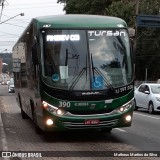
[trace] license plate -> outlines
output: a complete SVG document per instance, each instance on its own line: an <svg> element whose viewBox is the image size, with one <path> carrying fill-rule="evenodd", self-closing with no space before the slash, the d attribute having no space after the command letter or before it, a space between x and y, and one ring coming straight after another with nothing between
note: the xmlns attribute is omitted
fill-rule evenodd
<svg viewBox="0 0 160 160"><path fill-rule="evenodd" d="M95 119L93 120L85 120L84 123L85 125L98 124L99 124L99 120Z"/></svg>

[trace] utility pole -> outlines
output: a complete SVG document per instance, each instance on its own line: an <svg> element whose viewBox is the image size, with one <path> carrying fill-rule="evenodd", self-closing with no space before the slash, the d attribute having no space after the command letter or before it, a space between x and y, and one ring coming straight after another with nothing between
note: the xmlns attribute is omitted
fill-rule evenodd
<svg viewBox="0 0 160 160"><path fill-rule="evenodd" d="M138 15L139 11L139 0L136 0L136 17Z"/></svg>
<svg viewBox="0 0 160 160"><path fill-rule="evenodd" d="M135 75L136 61L137 47L137 34L138 36L137 31L137 25L136 21L139 11L139 0L136 0L136 4L135 17L135 36L133 40L133 48L134 58L133 62L134 60L134 73Z"/></svg>
<svg viewBox="0 0 160 160"><path fill-rule="evenodd" d="M139 0L136 0L136 5L135 18L135 34L134 45L134 49L136 52L137 44L137 30L138 30L137 26L136 19L139 13Z"/></svg>
<svg viewBox="0 0 160 160"><path fill-rule="evenodd" d="M2 6L0 16L0 22L1 20L2 14L4 6L4 4L5 0L0 0L0 6Z"/></svg>

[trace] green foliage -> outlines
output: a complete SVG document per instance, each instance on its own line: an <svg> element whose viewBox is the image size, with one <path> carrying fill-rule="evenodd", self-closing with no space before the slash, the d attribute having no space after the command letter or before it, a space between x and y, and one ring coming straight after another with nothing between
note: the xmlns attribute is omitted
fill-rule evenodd
<svg viewBox="0 0 160 160"><path fill-rule="evenodd" d="M153 15L157 15L159 13L160 7L160 1L158 0L139 0L140 4L139 7L140 5L139 10L139 14L144 14Z"/></svg>
<svg viewBox="0 0 160 160"><path fill-rule="evenodd" d="M147 67L147 80L151 81L155 81L160 78L160 68L157 66L160 66L160 29L158 28L153 28L145 27L147 28L142 27L138 27L137 34L137 46L136 65L136 78L139 80L144 80L145 78L145 72ZM159 0L141 0L139 6L139 14L153 15L157 15L159 14L160 2Z"/></svg>
<svg viewBox="0 0 160 160"><path fill-rule="evenodd" d="M128 26L134 26L135 24L135 2L132 1L128 2L130 1L123 3L125 2L122 1L116 1L111 4L113 5L111 5L107 8L106 9L106 15L108 15L118 17L123 19L127 22ZM126 3L128 4L126 5L125 3Z"/></svg>
<svg viewBox="0 0 160 160"><path fill-rule="evenodd" d="M66 10L66 14L87 14L104 15L105 13L105 8L111 4L112 2L112 0L84 0L79 1L75 0L58 0L57 3L66 3L65 7L64 8L65 12Z"/></svg>

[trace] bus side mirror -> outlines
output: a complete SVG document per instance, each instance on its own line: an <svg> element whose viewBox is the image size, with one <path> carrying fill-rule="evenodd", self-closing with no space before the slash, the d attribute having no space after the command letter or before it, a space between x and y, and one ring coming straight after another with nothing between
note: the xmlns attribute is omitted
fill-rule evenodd
<svg viewBox="0 0 160 160"><path fill-rule="evenodd" d="M38 63L38 55L37 48L37 44L34 44L32 48L32 60L33 64L37 65Z"/></svg>
<svg viewBox="0 0 160 160"><path fill-rule="evenodd" d="M135 29L133 28L128 28L129 36L131 38L135 37Z"/></svg>

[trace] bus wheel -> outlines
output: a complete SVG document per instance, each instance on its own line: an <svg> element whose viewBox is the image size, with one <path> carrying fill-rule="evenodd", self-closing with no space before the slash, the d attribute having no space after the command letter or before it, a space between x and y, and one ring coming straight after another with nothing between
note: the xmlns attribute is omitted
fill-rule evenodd
<svg viewBox="0 0 160 160"><path fill-rule="evenodd" d="M19 102L21 111L21 115L22 119L28 119L28 115L23 111L22 106L21 99L19 95Z"/></svg>
<svg viewBox="0 0 160 160"><path fill-rule="evenodd" d="M36 133L40 135L44 135L45 132L41 129L39 127L36 123L35 125L35 129Z"/></svg>
<svg viewBox="0 0 160 160"><path fill-rule="evenodd" d="M100 130L103 132L110 133L112 130L112 128L104 128Z"/></svg>
<svg viewBox="0 0 160 160"><path fill-rule="evenodd" d="M21 115L22 119L28 119L28 115L24 112L22 108L21 109Z"/></svg>
<svg viewBox="0 0 160 160"><path fill-rule="evenodd" d="M37 134L42 135L45 133L41 128L40 129L37 123L37 119L36 114L34 109L33 113L33 117L34 127Z"/></svg>
<svg viewBox="0 0 160 160"><path fill-rule="evenodd" d="M138 107L136 103L136 100L134 98L134 111L137 111L138 109Z"/></svg>

